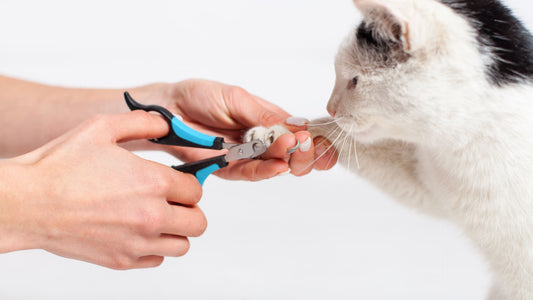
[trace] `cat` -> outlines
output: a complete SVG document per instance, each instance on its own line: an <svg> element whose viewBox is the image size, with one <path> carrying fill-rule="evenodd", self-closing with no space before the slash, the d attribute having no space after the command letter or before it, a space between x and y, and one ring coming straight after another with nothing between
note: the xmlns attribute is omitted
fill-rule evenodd
<svg viewBox="0 0 533 300"><path fill-rule="evenodd" d="M309 131L315 136L324 136L334 143L339 156L339 162L401 202L415 209L456 222L475 243L487 260L493 273L493 283L488 299L533 299L533 37L500 0L353 0L363 17L361 22L341 45L335 60L336 81L327 109L331 117L310 122ZM245 142L258 137L268 145L279 136L288 132L283 126L253 128L244 135Z"/></svg>

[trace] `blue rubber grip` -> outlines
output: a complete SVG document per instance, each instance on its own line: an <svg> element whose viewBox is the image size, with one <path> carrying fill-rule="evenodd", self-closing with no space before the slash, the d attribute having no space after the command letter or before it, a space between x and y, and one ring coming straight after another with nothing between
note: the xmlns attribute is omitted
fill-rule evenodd
<svg viewBox="0 0 533 300"><path fill-rule="evenodd" d="M174 117L171 122L172 123L172 127L176 135L185 140L195 144L201 145L207 147L212 147L216 138L212 136L207 135L197 131L189 127L182 122L178 118Z"/></svg>
<svg viewBox="0 0 533 300"><path fill-rule="evenodd" d="M201 185L203 185L204 181L206 180L208 176L220 168L217 164L214 164L212 165L196 172L196 177Z"/></svg>
<svg viewBox="0 0 533 300"><path fill-rule="evenodd" d="M178 171L194 175L200 183L202 186L207 177L214 172L219 169L226 167L228 163L225 158L225 155L218 156L198 161L188 163L183 165L177 166L172 166L172 168Z"/></svg>

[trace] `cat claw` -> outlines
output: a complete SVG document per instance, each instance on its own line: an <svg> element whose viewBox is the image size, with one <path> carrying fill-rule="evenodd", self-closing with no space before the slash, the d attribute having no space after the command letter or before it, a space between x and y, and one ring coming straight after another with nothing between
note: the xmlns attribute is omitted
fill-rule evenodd
<svg viewBox="0 0 533 300"><path fill-rule="evenodd" d="M300 141L297 139L296 138L297 142L296 146L293 147L288 149L288 154L291 154L295 152L299 149L300 145Z"/></svg>

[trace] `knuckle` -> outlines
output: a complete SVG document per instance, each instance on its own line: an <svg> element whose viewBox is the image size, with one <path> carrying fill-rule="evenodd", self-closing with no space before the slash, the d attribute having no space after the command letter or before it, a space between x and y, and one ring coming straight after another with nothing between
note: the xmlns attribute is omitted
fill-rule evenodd
<svg viewBox="0 0 533 300"><path fill-rule="evenodd" d="M229 93L232 99L238 101L240 101L251 95L243 88L238 86L230 86L229 89Z"/></svg>
<svg viewBox="0 0 533 300"><path fill-rule="evenodd" d="M246 179L253 182L258 181L257 176L257 171L255 167L249 167L251 168L246 168L243 170L243 174Z"/></svg>
<svg viewBox="0 0 533 300"><path fill-rule="evenodd" d="M146 111L140 110L136 110L129 113L131 114L137 118L142 119L141 122L146 123L151 121L153 116L148 112Z"/></svg>
<svg viewBox="0 0 533 300"><path fill-rule="evenodd" d="M154 121L155 116L146 111L140 110L136 110L131 112L130 111L131 116L140 124L144 124L145 126L141 128L143 129L138 129L142 135L148 136L150 131L149 127L150 128L149 124Z"/></svg>
<svg viewBox="0 0 533 300"><path fill-rule="evenodd" d="M136 236L136 237L129 238L126 246L127 248L128 253L129 253L133 256L139 257L143 255L142 254L146 253L149 245L149 241L145 238L140 236Z"/></svg>
<svg viewBox="0 0 533 300"><path fill-rule="evenodd" d="M140 233L147 234L152 234L158 230L163 219L163 212L159 207L149 206L140 210L134 222L137 229Z"/></svg>
<svg viewBox="0 0 533 300"><path fill-rule="evenodd" d="M87 122L87 126L91 129L99 129L107 126L109 121L109 117L105 115L101 114L99 114L92 116Z"/></svg>
<svg viewBox="0 0 533 300"><path fill-rule="evenodd" d="M260 119L263 125L264 124L273 124L280 123L281 121L280 116L270 111L266 110L265 109L262 113L261 111Z"/></svg>
<svg viewBox="0 0 533 300"><path fill-rule="evenodd" d="M165 194L170 190L172 186L172 182L173 182L170 176L165 176L161 174L162 175L156 176L154 176L154 185L153 190L158 191L159 191Z"/></svg>
<svg viewBox="0 0 533 300"><path fill-rule="evenodd" d="M113 257L110 262L109 261L108 267L115 270L127 270L133 268L134 264L134 259L128 256L124 255L118 255L114 257Z"/></svg>
<svg viewBox="0 0 533 300"><path fill-rule="evenodd" d="M107 120L108 118L109 117L103 114L96 114L90 118L90 122L94 124L105 123Z"/></svg>

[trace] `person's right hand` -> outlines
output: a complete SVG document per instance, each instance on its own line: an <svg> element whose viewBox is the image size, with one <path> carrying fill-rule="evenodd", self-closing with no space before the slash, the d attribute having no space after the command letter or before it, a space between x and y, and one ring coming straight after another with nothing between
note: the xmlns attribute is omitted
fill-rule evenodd
<svg viewBox="0 0 533 300"><path fill-rule="evenodd" d="M136 139L147 139L161 137L168 133L168 124L161 118L142 111L137 111L119 115L97 116L68 133L35 151L20 157L0 162L0 253L23 249L38 248L66 257L85 261L115 269L153 267L162 263L164 256L180 256L186 253L189 247L188 237L202 235L207 225L205 217L197 205L202 193L201 186L194 176L178 172L167 166L142 159L117 145L120 142Z"/></svg>

